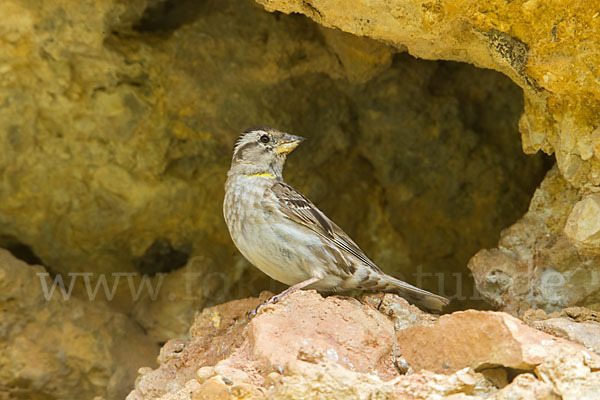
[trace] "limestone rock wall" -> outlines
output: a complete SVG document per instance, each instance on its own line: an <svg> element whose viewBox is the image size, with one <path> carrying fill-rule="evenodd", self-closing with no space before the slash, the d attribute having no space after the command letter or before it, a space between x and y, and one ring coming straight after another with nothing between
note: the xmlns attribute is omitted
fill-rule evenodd
<svg viewBox="0 0 600 400"><path fill-rule="evenodd" d="M507 75L524 90L525 110L520 122L524 150L529 153L541 150L555 154L561 172L569 182L577 187L600 184L600 156L597 151L600 122L600 73L596 67L600 62L600 54L597 38L600 34L600 19L598 3L584 0L573 0L566 3L549 3L536 0L506 1L496 0L489 1L465 0L448 2L421 0L398 0L377 2L362 0L346 2L331 0L256 0L268 10L304 14L323 25L386 42L408 51L419 58L452 60L471 63L479 67L495 69Z"/></svg>
<svg viewBox="0 0 600 400"><path fill-rule="evenodd" d="M135 314L152 333L160 310L177 309L188 314L179 321L188 321L195 307L261 291L271 282L249 267L232 245L221 217L222 192L232 145L240 131L251 125L268 124L311 138L289 159L285 177L331 215L383 269L414 282L417 265L426 273L460 271L464 276L439 287L436 276L421 281L426 288L448 294L469 296L472 285L464 265L478 249L492 246L499 230L516 220L525 210L528 198L545 170L541 158L522 155L515 128L522 107L519 90L500 75L457 64L440 64L412 59L386 44L321 27L304 17L269 13L250 1L165 2L121 2L105 0L74 7L68 2L35 3L11 0L1 5L3 50L0 128L0 197L0 244L26 244L54 274L87 271L102 274L133 273L168 272L194 260L194 300L183 300L180 291L161 291L158 300L135 305L121 283L112 305ZM182 288L177 279L190 279L180 275L165 277L166 286ZM172 327L155 334L164 341L173 331ZM235 285L242 275L244 285Z"/></svg>
<svg viewBox="0 0 600 400"><path fill-rule="evenodd" d="M109 399L123 398L131 389L137 369L141 366L150 366L154 364L159 346L145 334L143 330L125 314L115 312L104 304L76 298L63 297L58 287L52 288L52 281L42 266L30 266L14 258L5 250L0 250L0 351L0 399L76 399L101 397Z"/></svg>
<svg viewBox="0 0 600 400"><path fill-rule="evenodd" d="M600 217L594 202L597 195L580 190L570 185L555 166L548 174L534 195L527 213L515 224L503 231L497 248L479 251L469 262L469 267L473 272L479 290L490 303L513 314L522 314L532 307L555 313L569 306L585 306L598 309L600 305L600 258L594 246L594 233Z"/></svg>

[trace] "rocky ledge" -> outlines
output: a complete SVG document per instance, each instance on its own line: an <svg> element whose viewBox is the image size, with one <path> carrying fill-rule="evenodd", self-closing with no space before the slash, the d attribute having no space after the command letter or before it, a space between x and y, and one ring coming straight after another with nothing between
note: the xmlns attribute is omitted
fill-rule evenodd
<svg viewBox="0 0 600 400"><path fill-rule="evenodd" d="M468 310L438 317L424 313L396 295L365 295L358 300L340 296L323 297L314 291L300 291L285 298L279 303L265 308L250 322L245 315L266 296L233 301L204 310L197 316L187 338L168 341L161 350L158 369L143 368L127 400L156 399L300 399L317 397L321 399L428 399L436 398L465 399L600 399L600 357L589 343L577 343L583 336L572 335L570 340L543 332L506 313ZM600 325L590 317L583 323L567 315L545 316L538 313L530 313L528 323L542 327L571 325L566 331L581 331L599 337ZM585 310L579 309L579 315L585 314Z"/></svg>

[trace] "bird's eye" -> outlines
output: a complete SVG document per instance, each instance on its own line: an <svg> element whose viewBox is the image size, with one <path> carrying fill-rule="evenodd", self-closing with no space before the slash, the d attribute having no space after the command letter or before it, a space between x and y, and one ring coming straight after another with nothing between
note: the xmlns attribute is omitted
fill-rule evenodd
<svg viewBox="0 0 600 400"><path fill-rule="evenodd" d="M261 142L266 144L267 143L268 143L270 139L269 138L267 135L262 135L260 138L260 140Z"/></svg>

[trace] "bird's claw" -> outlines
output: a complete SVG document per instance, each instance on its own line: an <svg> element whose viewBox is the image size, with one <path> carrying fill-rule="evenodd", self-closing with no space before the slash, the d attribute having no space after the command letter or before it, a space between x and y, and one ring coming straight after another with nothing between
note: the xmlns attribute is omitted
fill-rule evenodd
<svg viewBox="0 0 600 400"><path fill-rule="evenodd" d="M271 304L275 304L280 301L281 297L277 295L260 304L253 310L248 313L248 319L250 320L255 317L260 309L261 308L266 305Z"/></svg>
<svg viewBox="0 0 600 400"><path fill-rule="evenodd" d="M248 313L248 320L252 320L256 315L260 306L260 305L253 310Z"/></svg>

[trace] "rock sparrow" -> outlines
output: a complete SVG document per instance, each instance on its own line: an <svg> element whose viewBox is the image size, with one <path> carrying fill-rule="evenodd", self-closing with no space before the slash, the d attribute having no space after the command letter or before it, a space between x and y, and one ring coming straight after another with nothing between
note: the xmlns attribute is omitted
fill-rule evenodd
<svg viewBox="0 0 600 400"><path fill-rule="evenodd" d="M272 278L290 286L287 290L267 301L274 302L292 291L304 288L310 288L322 291L339 291L353 289L394 292L425 309L439 311L448 303L447 299L413 286L386 274L370 260L352 239L309 200L283 180L282 172L286 157L305 139L267 127L247 129L236 142L225 188L224 215L232 240L243 255L255 266Z"/></svg>

